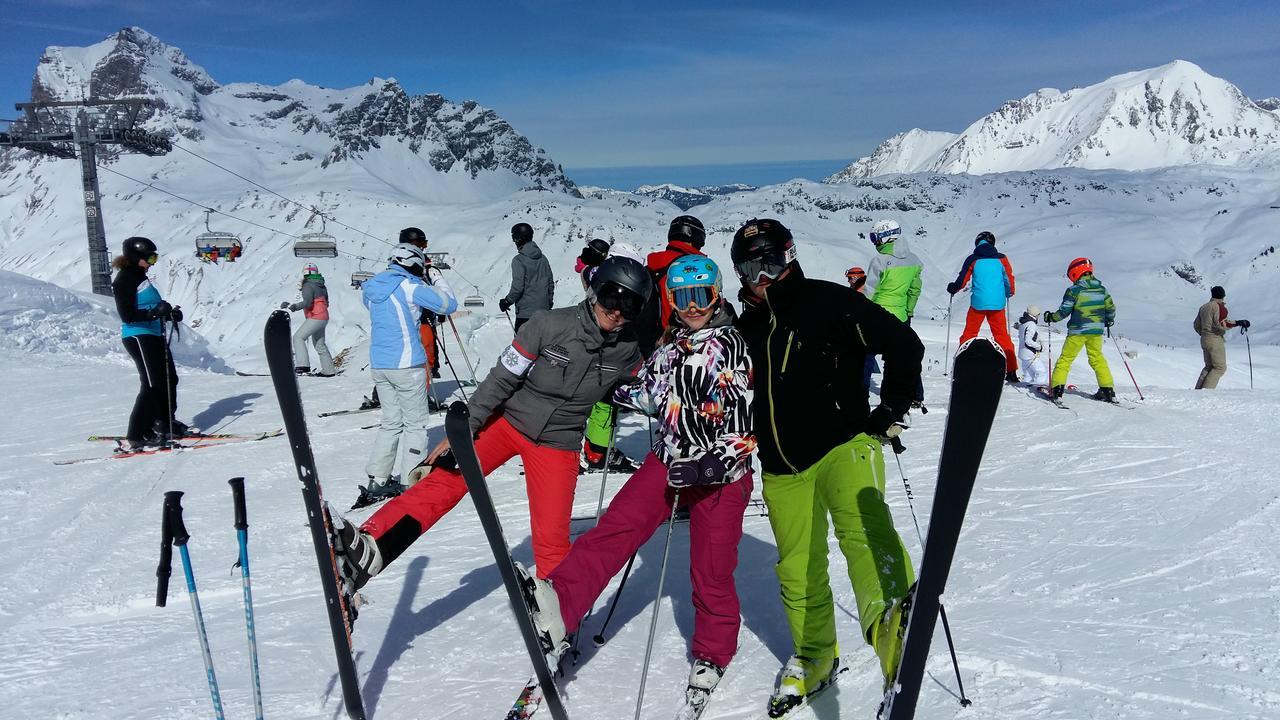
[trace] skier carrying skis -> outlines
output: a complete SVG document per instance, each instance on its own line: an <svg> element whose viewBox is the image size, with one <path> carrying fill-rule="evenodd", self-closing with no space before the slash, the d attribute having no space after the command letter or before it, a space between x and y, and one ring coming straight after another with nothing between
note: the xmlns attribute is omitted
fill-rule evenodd
<svg viewBox="0 0 1280 720"><path fill-rule="evenodd" d="M534 557L539 578L550 574L569 551L569 530L583 429L589 409L620 381L631 378L642 363L634 334L627 325L637 318L651 289L651 279L641 263L617 256L602 262L586 299L577 305L537 314L517 332L515 338L469 400L471 428L481 470L487 475L518 454L525 466ZM343 554L341 571L356 590L406 550L464 497L468 489L461 474L447 466L448 440L437 445L415 472L431 472L377 512L358 529L337 515L334 528Z"/></svg>
<svg viewBox="0 0 1280 720"><path fill-rule="evenodd" d="M358 505L365 501L398 495L404 488L403 483L392 479L400 453L400 440L404 438L407 453L406 466L412 468L424 457L427 439L428 404L426 356L416 324L422 309L448 315L457 309L457 299L437 269L430 268L422 251L410 244L400 243L391 252L387 269L362 284L362 299L370 314L370 371L383 405L380 425L366 468L368 484L362 487Z"/></svg>
<svg viewBox="0 0 1280 720"><path fill-rule="evenodd" d="M674 502L690 510L690 569L694 606L693 663L686 695L690 709L703 709L738 647L739 601L734 582L743 515L752 491L751 455L755 447L751 418L752 368L745 342L734 326L721 294L721 275L715 263L703 255L688 255L669 265L664 284L675 318L671 339L649 358L634 383L618 387L612 398L618 405L648 414L659 421L651 453L619 491L594 528L580 537L547 580L525 579L535 587L535 621L550 648L561 649L614 575L671 515Z"/></svg>
<svg viewBox="0 0 1280 720"><path fill-rule="evenodd" d="M1048 362L1040 357L1044 345L1039 337L1037 321L1042 312L1036 305L1029 305L1014 326L1019 333L1018 353L1024 380L1031 387L1046 387L1049 381Z"/></svg>
<svg viewBox="0 0 1280 720"><path fill-rule="evenodd" d="M883 308L842 286L805 277L798 261L792 234L775 219L751 220L736 232L730 252L737 272L748 294L763 301L747 306L737 324L748 345L755 370L754 413L763 478L763 494L779 554L776 569L794 646L768 707L771 717L780 717L829 684L838 671L839 653L827 555L828 518L833 523L857 602L862 639L875 649L884 678L892 678L901 656L904 602L914 579L911 563L883 497L885 473L882 446L901 431L900 419L908 411L925 349L913 330ZM885 362L879 405L871 411L861 375L841 370L861 367L868 352L882 354Z"/></svg>
<svg viewBox="0 0 1280 720"><path fill-rule="evenodd" d="M948 293L953 296L972 282L971 300L964 329L957 345L962 346L977 335L983 320L987 321L994 340L1004 352L1006 360L1006 382L1017 383L1017 358L1008 331L1006 309L1008 301L1015 293L1015 278L1011 265L1006 256L995 248L996 239L993 233L984 230L975 237L975 251L966 258L956 279L947 286Z"/></svg>
<svg viewBox="0 0 1280 720"><path fill-rule="evenodd" d="M122 344L135 363L139 375L140 385L129 420L127 440L131 451L167 445L189 433L189 427L175 418L178 378L165 334L165 322L179 324L183 317L181 309L166 302L147 276L147 269L159 261L156 245L148 238L136 236L125 240L122 245L122 254L113 259L112 266L118 271L112 282L112 289L118 313L122 321Z"/></svg>
<svg viewBox="0 0 1280 720"><path fill-rule="evenodd" d="M332 357L325 341L325 331L329 318L328 308L329 298L324 279L315 263L307 263L304 268L303 279L300 286L303 301L297 303L281 302L280 308L292 311L303 310L305 319L293 336L295 363L295 374L309 374L311 370L306 341L310 339L320 360L321 368L318 375L322 377L332 377L336 374Z"/></svg>
<svg viewBox="0 0 1280 720"><path fill-rule="evenodd" d="M647 358L661 342L664 334L671 324L671 309L663 287L668 267L679 258L689 255L705 255L702 249L705 245L706 233L702 222L692 215L682 215L673 219L669 225L666 249L648 254L646 265L654 280L655 288L650 304L646 306L644 316L637 324L641 351Z"/></svg>
<svg viewBox="0 0 1280 720"><path fill-rule="evenodd" d="M528 223L517 223L511 227L511 237L517 248L517 253L512 260L512 282L508 294L498 301L500 310L505 313L513 306L517 309L514 325L516 331L537 312L550 309L553 305L555 280L548 260L533 239L533 229Z"/></svg>
<svg viewBox="0 0 1280 720"><path fill-rule="evenodd" d="M1218 382L1227 370L1225 343L1227 329L1238 327L1244 332L1251 326L1248 320L1230 320L1225 302L1225 289L1221 286L1214 286L1211 290L1211 299L1201 306L1193 323L1193 327L1199 336L1204 359L1204 366L1195 385L1195 389L1216 389Z"/></svg>
<svg viewBox="0 0 1280 720"><path fill-rule="evenodd" d="M1109 336L1115 318L1116 308L1112 298L1100 281L1094 277L1092 263L1088 258L1080 257L1070 261L1066 275L1073 284L1065 291L1059 311L1045 311L1043 317L1046 323L1053 323L1069 317L1067 338L1052 373L1053 398L1059 399L1063 396L1070 367L1082 348L1087 351L1088 360L1095 373L1099 388L1092 398L1115 403L1114 382L1103 352L1103 331Z"/></svg>
<svg viewBox="0 0 1280 720"><path fill-rule="evenodd" d="M871 229L868 237L878 252L868 267L866 292L872 301L884 308L900 320L910 325L921 291L923 269L921 260L912 252L898 222L890 218L877 222ZM924 400L922 380L917 385L913 399L913 407L919 407Z"/></svg>

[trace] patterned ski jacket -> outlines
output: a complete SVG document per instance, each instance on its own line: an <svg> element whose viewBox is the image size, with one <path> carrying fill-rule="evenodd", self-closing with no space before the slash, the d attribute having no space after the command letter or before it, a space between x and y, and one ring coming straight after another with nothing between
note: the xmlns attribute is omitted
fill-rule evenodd
<svg viewBox="0 0 1280 720"><path fill-rule="evenodd" d="M866 272L867 280L865 291L868 297L904 322L913 316L921 292L922 278L922 262L909 248L907 238L900 237L895 240L884 244L879 247Z"/></svg>
<svg viewBox="0 0 1280 720"><path fill-rule="evenodd" d="M972 288L970 301L972 309L982 311L1005 310L1007 299L1015 294L1015 280L1013 270L1006 256L987 241L979 243L972 254L965 260L955 281L948 286L948 291L954 294L971 282Z"/></svg>
<svg viewBox="0 0 1280 720"><path fill-rule="evenodd" d="M722 304L709 325L695 332L682 328L677 330L672 341L657 349L639 372L636 383L619 387L614 394L615 403L658 418L658 427L652 450L668 467L673 460L695 458L709 452L717 456L728 470L722 482L734 482L750 471L750 457L756 447L751 408L753 389L752 365L745 340L732 325L733 316Z"/></svg>
<svg viewBox="0 0 1280 720"><path fill-rule="evenodd" d="M1105 327L1114 322L1116 309L1113 299L1102 284L1091 273L1086 273L1065 291L1061 306L1057 311L1050 314L1050 322L1058 322L1069 316L1068 335L1102 335Z"/></svg>

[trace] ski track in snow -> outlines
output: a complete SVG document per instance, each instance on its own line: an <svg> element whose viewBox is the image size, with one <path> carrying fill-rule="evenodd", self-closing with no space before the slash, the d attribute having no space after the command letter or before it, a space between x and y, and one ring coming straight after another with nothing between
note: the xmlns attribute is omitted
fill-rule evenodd
<svg viewBox="0 0 1280 720"><path fill-rule="evenodd" d="M1272 469L1280 460L1268 421L1280 400L1280 390L1183 391L1188 368L1174 368L1146 379L1148 400L1132 412L1073 396L1069 415L1012 387L1004 393L945 599L971 708L960 709L942 632L937 633L918 712L919 718L1277 718L1280 689L1280 561L1271 535L1280 517ZM6 419L5 464L0 471L0 547L8 548L11 587L0 600L0 666L6 668L0 699L6 717L109 718L208 718L209 699L178 554L166 609L153 607L162 492L181 489L193 563L227 716L251 717L252 699L228 477L246 476L251 565L266 714L272 718L344 718L321 594L294 468L284 437L183 454L56 468L51 460L108 451L84 437L122 429L137 381L130 366L62 355L2 354L11 407L29 412ZM531 669L469 499L369 585L354 637L366 707L373 718L484 718L505 714ZM665 532L644 546L602 649L592 645L617 583L605 591L584 626L583 653L562 684L572 718L631 717ZM729 720L761 718L777 671L791 649L772 567L776 557L766 518L748 517L737 577L743 604L742 646L705 718ZM370 414L317 419L317 412L354 406L369 388L368 376L350 369L341 377L300 379L325 496L339 508L350 506L373 436ZM684 688L693 613L689 598L687 525L675 529L643 717L669 718ZM227 432L260 431L282 425L269 378L221 375L181 368L179 417ZM832 536L831 568L843 654L853 670L798 718L873 718L882 686L873 654L858 639L856 605ZM927 525L948 391L939 363L926 363L930 414L914 416L902 462L924 530ZM517 463L491 475L493 493L517 558L531 561L524 493ZM896 463L889 457L887 493L899 530L918 564L920 551ZM486 322L473 332L472 360L485 368L510 334L504 323ZM638 457L648 443L644 420L629 416L619 446ZM594 512L601 475L582 476L574 514ZM941 358L945 326L920 322L933 361ZM1071 379L1091 388L1082 360ZM442 437L441 415L434 415L431 438ZM613 474L606 489L615 492L625 479Z"/></svg>

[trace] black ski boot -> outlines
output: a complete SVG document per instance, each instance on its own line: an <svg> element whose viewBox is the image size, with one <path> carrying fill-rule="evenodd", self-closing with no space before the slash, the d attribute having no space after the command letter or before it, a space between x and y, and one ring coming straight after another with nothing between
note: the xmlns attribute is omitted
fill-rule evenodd
<svg viewBox="0 0 1280 720"><path fill-rule="evenodd" d="M295 366L294 370L295 374L300 376L310 374L311 370L310 366Z"/></svg>
<svg viewBox="0 0 1280 720"><path fill-rule="evenodd" d="M1015 371L1008 371L1005 376L1005 382L1011 384L1018 384L1020 381Z"/></svg>
<svg viewBox="0 0 1280 720"><path fill-rule="evenodd" d="M350 509L354 510L370 506L401 495L407 488L394 477L384 482L378 482L370 476L368 484L359 486L360 493Z"/></svg>
<svg viewBox="0 0 1280 720"><path fill-rule="evenodd" d="M1052 395L1053 399L1057 400L1061 400L1064 395L1065 391L1065 385L1057 385L1052 387Z"/></svg>
<svg viewBox="0 0 1280 720"><path fill-rule="evenodd" d="M1118 402L1115 395L1114 389L1110 387L1100 387L1097 392L1093 395L1093 399L1105 402L1114 403Z"/></svg>
<svg viewBox="0 0 1280 720"><path fill-rule="evenodd" d="M635 472L638 468L638 464L615 447L608 462L608 468L610 472L629 473Z"/></svg>
<svg viewBox="0 0 1280 720"><path fill-rule="evenodd" d="M329 511L333 535L335 554L338 564L338 570L348 588L349 593L353 595L382 570L383 564L381 553L372 536L354 525L330 506Z"/></svg>

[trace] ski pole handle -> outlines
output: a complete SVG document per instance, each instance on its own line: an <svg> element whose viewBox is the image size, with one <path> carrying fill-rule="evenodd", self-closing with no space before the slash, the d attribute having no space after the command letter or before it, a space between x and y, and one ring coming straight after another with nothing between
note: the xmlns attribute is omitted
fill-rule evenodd
<svg viewBox="0 0 1280 720"><path fill-rule="evenodd" d="M234 527L238 530L244 530L248 528L243 477L236 477L229 480L228 482L232 489L235 521Z"/></svg>
<svg viewBox="0 0 1280 720"><path fill-rule="evenodd" d="M179 491L171 491L165 493L162 509L162 539L160 559L156 570L157 584L156 607L166 607L168 585L171 573L173 534L171 520L171 504L177 503L183 493Z"/></svg>
<svg viewBox="0 0 1280 720"><path fill-rule="evenodd" d="M181 497L184 493L180 491L170 491L165 493L166 498L165 505L167 513L166 518L172 536L173 544L181 547L187 544L190 537L185 528L183 517L183 509L181 505Z"/></svg>

